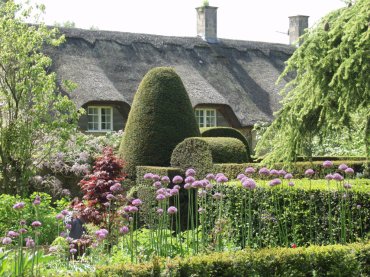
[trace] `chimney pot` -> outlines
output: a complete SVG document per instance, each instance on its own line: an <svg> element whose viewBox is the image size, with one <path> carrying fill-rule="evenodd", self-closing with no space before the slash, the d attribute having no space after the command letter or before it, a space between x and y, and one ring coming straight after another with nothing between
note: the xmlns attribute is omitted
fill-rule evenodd
<svg viewBox="0 0 370 277"><path fill-rule="evenodd" d="M308 20L309 16L302 15L299 15L295 16L290 16L289 19L289 32L288 30L289 38L289 44L293 44L300 41L298 41L299 37L303 35L306 28L307 30L308 26Z"/></svg>

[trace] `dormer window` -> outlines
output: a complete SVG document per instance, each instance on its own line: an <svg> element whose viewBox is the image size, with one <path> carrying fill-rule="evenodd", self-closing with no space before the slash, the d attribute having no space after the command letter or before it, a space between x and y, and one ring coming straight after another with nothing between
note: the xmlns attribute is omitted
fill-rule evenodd
<svg viewBox="0 0 370 277"><path fill-rule="evenodd" d="M112 131L113 129L113 111L112 107L106 106L90 106L87 108L88 122L88 131L95 132L103 132Z"/></svg>
<svg viewBox="0 0 370 277"><path fill-rule="evenodd" d="M213 127L217 126L217 116L216 109L202 109L199 108L195 109L195 114L197 122L199 127Z"/></svg>

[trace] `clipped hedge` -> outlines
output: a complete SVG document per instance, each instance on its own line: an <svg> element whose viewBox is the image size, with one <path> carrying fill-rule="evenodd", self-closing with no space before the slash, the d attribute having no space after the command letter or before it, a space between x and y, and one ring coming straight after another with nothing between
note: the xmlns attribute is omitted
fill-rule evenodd
<svg viewBox="0 0 370 277"><path fill-rule="evenodd" d="M200 128L200 130L202 137L230 137L238 139L243 142L245 146L247 154L247 161L251 161L250 150L249 144L246 138L241 132L234 128L228 127L203 127L205 128Z"/></svg>
<svg viewBox="0 0 370 277"><path fill-rule="evenodd" d="M171 154L176 145L188 137L193 137L200 136L199 129L197 125L194 112L188 95L180 78L172 68L160 67L151 70L145 75L134 97L133 103L130 111L125 129L125 134L122 140L120 148L120 157L126 161L125 169L129 178L135 178L136 174L135 172L136 166L142 165L157 166L169 166L170 162Z"/></svg>
<svg viewBox="0 0 370 277"><path fill-rule="evenodd" d="M305 248L276 248L257 250L247 250L232 252L225 252L181 258L176 258L172 260L158 260L154 259L152 263L144 263L136 265L129 264L125 264L102 266L98 266L95 273L87 273L83 276L185 276L278 276L370 276L370 243L363 244L357 243L356 244L327 246L313 246Z"/></svg>
<svg viewBox="0 0 370 277"><path fill-rule="evenodd" d="M234 138L220 137L209 137L205 138L188 138L176 146L171 157L171 165L174 167L178 167L185 171L187 168L195 168L198 177L204 177L206 174L211 172L213 167L212 162L219 163L228 162L241 163L247 161L247 153L243 143L239 140Z"/></svg>

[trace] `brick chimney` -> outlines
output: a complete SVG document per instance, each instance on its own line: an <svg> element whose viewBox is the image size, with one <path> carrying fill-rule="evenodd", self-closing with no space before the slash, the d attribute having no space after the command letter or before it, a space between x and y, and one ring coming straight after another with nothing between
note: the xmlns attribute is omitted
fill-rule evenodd
<svg viewBox="0 0 370 277"><path fill-rule="evenodd" d="M197 35L205 40L210 43L217 43L217 7L205 6L200 7L196 8L197 12Z"/></svg>
<svg viewBox="0 0 370 277"><path fill-rule="evenodd" d="M305 29L309 28L308 27L308 20L309 16L302 15L299 15L295 16L290 16L289 19L289 32L288 30L289 38L289 44L293 44L297 42L298 42L298 38L304 34Z"/></svg>

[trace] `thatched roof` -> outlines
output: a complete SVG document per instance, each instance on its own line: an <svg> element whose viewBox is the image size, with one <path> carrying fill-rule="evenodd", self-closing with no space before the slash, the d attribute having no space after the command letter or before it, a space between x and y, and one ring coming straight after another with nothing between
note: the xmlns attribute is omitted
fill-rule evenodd
<svg viewBox="0 0 370 277"><path fill-rule="evenodd" d="M53 58L53 69L57 74L59 80L70 80L76 83L78 88L69 95L79 107L91 101L122 101L131 105L133 97L142 78L151 68L159 66L172 66L182 79L191 99L193 106L200 104L221 104L230 106L242 126L249 126L260 120L269 121L273 120L273 112L279 108L280 97L278 93L284 82L278 86L274 84L284 67L284 63L294 51L293 47L287 45L259 42L228 40L222 39L216 44L210 44L198 37L175 37L104 31L96 31L76 29L61 29L67 40L63 45L56 49L49 49L45 52Z"/></svg>

